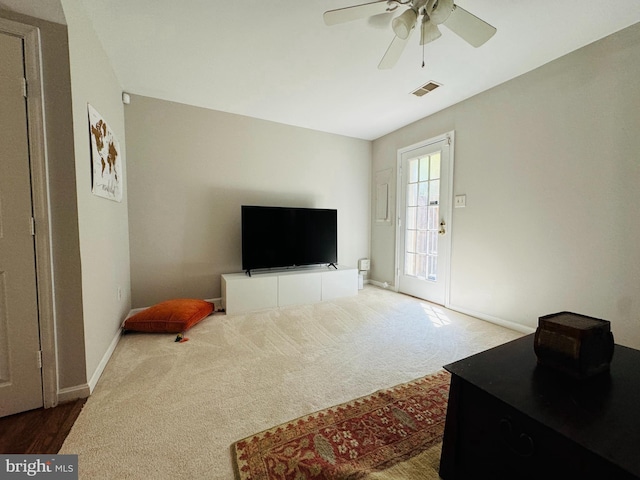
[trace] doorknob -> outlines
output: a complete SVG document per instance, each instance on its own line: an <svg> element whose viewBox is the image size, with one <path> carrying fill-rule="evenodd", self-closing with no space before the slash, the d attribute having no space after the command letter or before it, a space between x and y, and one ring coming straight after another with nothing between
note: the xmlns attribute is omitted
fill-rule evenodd
<svg viewBox="0 0 640 480"><path fill-rule="evenodd" d="M446 224L444 220L441 220L440 224L440 228L438 233L441 235L444 235L446 233L445 228Z"/></svg>

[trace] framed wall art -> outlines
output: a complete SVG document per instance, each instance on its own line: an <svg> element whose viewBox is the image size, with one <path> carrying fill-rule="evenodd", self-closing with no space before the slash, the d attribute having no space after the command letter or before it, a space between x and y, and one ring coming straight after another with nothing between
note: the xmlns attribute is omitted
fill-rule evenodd
<svg viewBox="0 0 640 480"><path fill-rule="evenodd" d="M88 111L90 131L92 174L92 194L121 203L123 186L122 169L122 161L119 143L113 132L106 122L95 108L88 104Z"/></svg>

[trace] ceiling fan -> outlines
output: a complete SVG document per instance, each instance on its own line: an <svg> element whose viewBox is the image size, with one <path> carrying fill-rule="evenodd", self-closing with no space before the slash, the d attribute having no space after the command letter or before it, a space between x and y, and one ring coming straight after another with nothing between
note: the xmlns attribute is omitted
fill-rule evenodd
<svg viewBox="0 0 640 480"><path fill-rule="evenodd" d="M379 69L390 69L397 63L406 45L411 34L419 21L421 35L420 44L424 45L442 36L438 26L443 24L474 47L480 47L496 33L496 28L460 7L454 4L454 0L382 0L374 2L332 10L325 12L323 17L326 25L333 25L390 12L395 12L400 6L408 8L392 20L392 28L395 36L378 66Z"/></svg>

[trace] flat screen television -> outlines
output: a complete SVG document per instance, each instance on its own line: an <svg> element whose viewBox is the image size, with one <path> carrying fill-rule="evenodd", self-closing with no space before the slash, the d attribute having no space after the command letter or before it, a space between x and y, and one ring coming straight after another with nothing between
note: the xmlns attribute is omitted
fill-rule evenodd
<svg viewBox="0 0 640 480"><path fill-rule="evenodd" d="M290 267L319 264L335 265L337 261L337 209L297 208L243 205L241 209L242 221L242 269L249 274L255 269Z"/></svg>

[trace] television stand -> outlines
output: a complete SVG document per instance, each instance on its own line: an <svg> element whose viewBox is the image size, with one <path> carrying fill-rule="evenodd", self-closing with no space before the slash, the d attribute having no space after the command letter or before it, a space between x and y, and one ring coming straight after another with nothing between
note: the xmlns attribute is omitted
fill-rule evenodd
<svg viewBox="0 0 640 480"><path fill-rule="evenodd" d="M327 268L332 266L335 270L338 270L338 266L334 263L333 262L326 264ZM247 269L246 271L245 269L245 275L251 277L251 269ZM275 272L274 271L278 272L281 270L266 270L266 272L271 273ZM283 271L287 271L286 269L290 267L282 267L286 270ZM294 269L298 267L299 266L293 266ZM306 268L306 265L301 267Z"/></svg>
<svg viewBox="0 0 640 480"><path fill-rule="evenodd" d="M358 294L358 270L354 268L332 264L333 269L327 265L301 268L293 270L270 271L251 274L251 272L223 274L221 280L223 309L229 314L246 312L269 308L300 304L309 304L341 297L354 296Z"/></svg>

